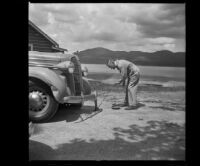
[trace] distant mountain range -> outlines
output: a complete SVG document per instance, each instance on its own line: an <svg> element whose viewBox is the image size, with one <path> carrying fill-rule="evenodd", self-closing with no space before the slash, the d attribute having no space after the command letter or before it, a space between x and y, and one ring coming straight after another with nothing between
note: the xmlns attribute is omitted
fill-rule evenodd
<svg viewBox="0 0 200 166"><path fill-rule="evenodd" d="M108 59L125 59L133 62L137 65L148 66L166 66L181 67L185 67L185 52L174 52L176 53L166 50L158 51L151 53L147 52L135 51L113 51L105 48L99 47L96 48L88 49L79 52L75 52L75 53L80 59L81 63L90 64L104 64L106 63Z"/></svg>

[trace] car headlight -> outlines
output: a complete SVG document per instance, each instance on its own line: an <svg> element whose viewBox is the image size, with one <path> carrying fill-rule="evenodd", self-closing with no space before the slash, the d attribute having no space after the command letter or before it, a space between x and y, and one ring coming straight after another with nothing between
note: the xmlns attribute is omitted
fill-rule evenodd
<svg viewBox="0 0 200 166"><path fill-rule="evenodd" d="M71 62L68 69L69 73L73 73L74 71L74 64L72 63Z"/></svg>
<svg viewBox="0 0 200 166"><path fill-rule="evenodd" d="M88 74L88 68L86 66L82 66L82 74L83 76L87 76Z"/></svg>

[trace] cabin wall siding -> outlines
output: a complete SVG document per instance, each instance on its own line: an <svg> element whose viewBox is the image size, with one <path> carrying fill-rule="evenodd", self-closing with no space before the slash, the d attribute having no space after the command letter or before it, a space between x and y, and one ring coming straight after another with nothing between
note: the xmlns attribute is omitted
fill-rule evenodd
<svg viewBox="0 0 200 166"><path fill-rule="evenodd" d="M55 45L48 40L42 35L37 31L29 25L29 44L33 44L33 51L48 52L60 52L54 49L52 49L52 45L53 46Z"/></svg>

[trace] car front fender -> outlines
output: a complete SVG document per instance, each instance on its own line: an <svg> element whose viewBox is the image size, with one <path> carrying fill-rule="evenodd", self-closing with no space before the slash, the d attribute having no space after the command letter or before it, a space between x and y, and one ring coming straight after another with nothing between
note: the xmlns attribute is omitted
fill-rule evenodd
<svg viewBox="0 0 200 166"><path fill-rule="evenodd" d="M36 78L44 82L49 85L54 87L56 90L56 92L52 91L55 98L58 102L61 102L64 97L65 97L67 93L65 81L61 79L61 77L52 70L48 69L49 68L37 67L29 67L29 78L31 77Z"/></svg>

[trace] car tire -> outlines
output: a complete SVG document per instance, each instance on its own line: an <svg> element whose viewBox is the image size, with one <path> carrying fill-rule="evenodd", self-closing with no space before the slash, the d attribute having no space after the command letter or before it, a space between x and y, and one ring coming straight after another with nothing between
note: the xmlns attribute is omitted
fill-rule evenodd
<svg viewBox="0 0 200 166"><path fill-rule="evenodd" d="M54 97L50 89L46 86L43 85L45 84L41 84L36 82L29 81L29 119L34 122L43 122L47 121L53 117L57 110L59 104L58 103L54 98ZM37 98L39 100L36 100ZM39 105L38 107L37 104ZM34 101L38 101L36 102Z"/></svg>

